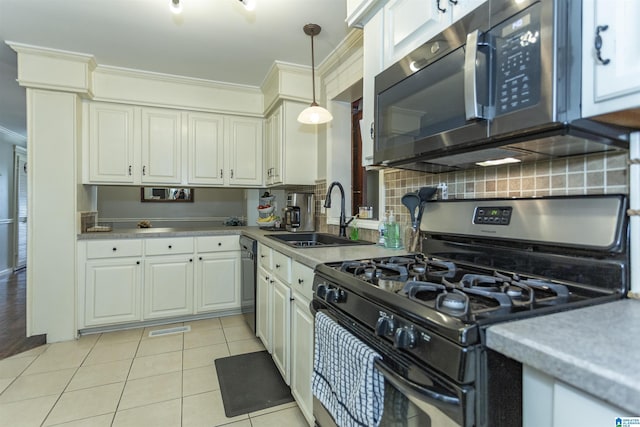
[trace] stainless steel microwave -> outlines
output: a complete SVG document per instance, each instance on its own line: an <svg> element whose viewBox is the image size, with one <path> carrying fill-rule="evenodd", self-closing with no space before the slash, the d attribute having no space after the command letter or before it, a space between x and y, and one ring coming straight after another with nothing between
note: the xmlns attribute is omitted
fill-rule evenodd
<svg viewBox="0 0 640 427"><path fill-rule="evenodd" d="M429 172L443 172L475 166L478 162L514 159L523 161L628 148L628 130L602 124L581 118L581 0L489 0L375 77L375 136L374 163Z"/></svg>

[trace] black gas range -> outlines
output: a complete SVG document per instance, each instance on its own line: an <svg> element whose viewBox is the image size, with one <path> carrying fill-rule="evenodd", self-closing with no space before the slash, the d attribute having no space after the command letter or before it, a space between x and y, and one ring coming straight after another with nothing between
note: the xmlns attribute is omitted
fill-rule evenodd
<svg viewBox="0 0 640 427"><path fill-rule="evenodd" d="M518 426L521 414L520 366L515 362L489 350L484 344L485 331L490 325L624 298L629 287L628 224L626 213L627 201L623 195L512 199L453 200L428 203L420 228L423 236L421 253L323 264L316 268L312 309L325 312L384 357L379 368L392 387L418 408L421 425Z"/></svg>

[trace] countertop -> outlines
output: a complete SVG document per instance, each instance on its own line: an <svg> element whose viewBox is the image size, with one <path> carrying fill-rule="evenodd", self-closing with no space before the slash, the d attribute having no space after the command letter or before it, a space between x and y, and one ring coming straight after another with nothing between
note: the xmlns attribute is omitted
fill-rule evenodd
<svg viewBox="0 0 640 427"><path fill-rule="evenodd" d="M530 366L636 415L640 406L640 341L638 333L640 329L640 300L626 299L619 301L506 323L489 327L487 331L487 346L526 365Z"/></svg>
<svg viewBox="0 0 640 427"><path fill-rule="evenodd" d="M191 228L187 227L169 228L143 228L119 229L109 232L80 233L76 236L79 241L103 239L120 239L170 237L191 237L225 235L243 235L253 238L262 243L289 256L294 260L312 268L319 264L345 260L351 260L398 255L408 253L402 249L389 249L372 244L364 245L325 247L315 247L295 248L266 236L270 234L287 233L286 231L268 231L255 226L220 226L216 227L203 227Z"/></svg>

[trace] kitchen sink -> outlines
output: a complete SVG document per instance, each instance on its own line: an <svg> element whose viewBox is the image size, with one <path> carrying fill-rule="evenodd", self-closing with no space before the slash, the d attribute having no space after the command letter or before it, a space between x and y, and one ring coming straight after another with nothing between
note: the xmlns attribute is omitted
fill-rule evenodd
<svg viewBox="0 0 640 427"><path fill-rule="evenodd" d="M360 240L357 241L351 240L331 234L323 233L293 233L289 234L270 234L265 236L294 247L302 248L325 247L345 246L364 245L370 245L374 243Z"/></svg>

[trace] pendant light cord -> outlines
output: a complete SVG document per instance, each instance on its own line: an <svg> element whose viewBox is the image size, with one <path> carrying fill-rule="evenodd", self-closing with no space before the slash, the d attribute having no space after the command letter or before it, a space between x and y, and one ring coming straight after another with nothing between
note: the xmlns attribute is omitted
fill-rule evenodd
<svg viewBox="0 0 640 427"><path fill-rule="evenodd" d="M315 84L315 76L314 47L314 36L315 35L311 34L311 43L312 63L312 85L313 101L312 106L314 106L319 105L316 103Z"/></svg>

